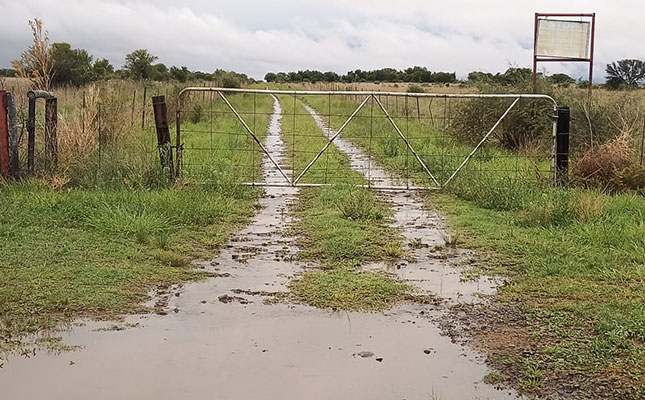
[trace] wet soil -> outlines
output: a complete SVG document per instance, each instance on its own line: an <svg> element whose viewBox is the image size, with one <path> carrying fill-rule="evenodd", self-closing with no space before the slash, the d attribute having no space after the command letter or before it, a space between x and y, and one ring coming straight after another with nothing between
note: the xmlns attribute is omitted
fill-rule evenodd
<svg viewBox="0 0 645 400"><path fill-rule="evenodd" d="M316 265L294 261L297 251L295 238L283 234L290 222L288 207L297 195L297 188L268 187L259 212L248 227L237 234L215 259L198 265L211 273L212 279L183 286L164 288L150 304L158 313L128 317L122 324L129 329L113 329L114 323L88 322L63 333L64 343L83 345L82 351L57 354L38 352L30 357L10 356L0 371L2 399L112 399L125 398L148 399L297 399L516 399L515 393L499 390L481 381L488 371L481 356L473 350L455 343L432 321L443 314L435 305L409 304L383 313L359 313L331 312L304 306L272 302L276 294L286 291L289 279ZM441 222L436 214L423 208L420 199L405 193L394 193L390 199L396 211L396 222L408 239L420 237L427 245L409 249L417 260L393 270L399 276L451 301L476 300L479 293L490 293L494 284L486 282L460 283L459 272L445 262L427 256L434 244L442 245ZM285 149L280 136L280 106L276 99L265 147L279 161ZM265 178L269 184L283 178L267 158L264 162ZM388 268L374 265L367 268Z"/></svg>

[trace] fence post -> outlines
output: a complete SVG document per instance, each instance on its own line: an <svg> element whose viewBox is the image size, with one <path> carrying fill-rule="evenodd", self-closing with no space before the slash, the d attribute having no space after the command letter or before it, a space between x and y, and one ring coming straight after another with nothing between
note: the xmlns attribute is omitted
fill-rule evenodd
<svg viewBox="0 0 645 400"><path fill-rule="evenodd" d="M47 98L45 101L45 155L47 170L52 171L56 169L58 161L58 152L57 129L57 99L55 98Z"/></svg>
<svg viewBox="0 0 645 400"><path fill-rule="evenodd" d="M570 108L568 107L559 107L557 111L556 145L556 163L555 167L556 179L556 185L561 186L565 186L568 184L569 172L569 158Z"/></svg>
<svg viewBox="0 0 645 400"><path fill-rule="evenodd" d="M28 118L27 122L28 140L28 153L27 157L28 171L28 175L33 175L34 171L34 163L35 141L35 122L36 102L36 98L29 97L28 106Z"/></svg>
<svg viewBox="0 0 645 400"><path fill-rule="evenodd" d="M172 178L173 176L173 159L170 139L170 135L167 118L167 107L165 99L165 96L154 96L152 100L157 136L158 147L162 169L168 167Z"/></svg>
<svg viewBox="0 0 645 400"><path fill-rule="evenodd" d="M145 127L145 113L146 105L145 107L146 102L147 92L147 88L148 87L144 86L143 98L142 113L142 120L141 129L144 129Z"/></svg>
<svg viewBox="0 0 645 400"><path fill-rule="evenodd" d="M15 98L11 92L5 96L7 108L9 136L10 162L11 175L15 178L17 178L19 174L19 137L17 131L17 126Z"/></svg>
<svg viewBox="0 0 645 400"><path fill-rule="evenodd" d="M0 90L0 176L7 177L9 176L10 167L9 154L9 140L8 117L8 111L6 103L6 92Z"/></svg>

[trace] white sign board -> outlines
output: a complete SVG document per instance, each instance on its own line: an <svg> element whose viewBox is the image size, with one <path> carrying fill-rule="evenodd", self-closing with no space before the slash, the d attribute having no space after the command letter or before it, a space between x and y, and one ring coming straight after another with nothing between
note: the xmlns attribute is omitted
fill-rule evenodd
<svg viewBox="0 0 645 400"><path fill-rule="evenodd" d="M536 56L541 57L566 58L576 58L585 59L590 57L589 53L590 47L590 22L539 19L538 21L537 34L537 47Z"/></svg>

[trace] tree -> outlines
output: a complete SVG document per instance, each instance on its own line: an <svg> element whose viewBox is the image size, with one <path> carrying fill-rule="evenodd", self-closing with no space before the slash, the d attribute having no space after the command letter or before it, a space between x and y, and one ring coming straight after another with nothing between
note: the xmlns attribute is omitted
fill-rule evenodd
<svg viewBox="0 0 645 400"><path fill-rule="evenodd" d="M81 49L72 49L69 43L54 43L51 50L51 54L53 62L52 77L52 85L56 86L68 84L76 86L81 86L90 82L93 78L92 61L93 57L85 50Z"/></svg>
<svg viewBox="0 0 645 400"><path fill-rule="evenodd" d="M190 72L187 67L183 66L180 68L173 66L172 66L169 71L170 76L171 78L180 82L185 82L189 79L190 73Z"/></svg>
<svg viewBox="0 0 645 400"><path fill-rule="evenodd" d="M276 81L277 77L278 76L274 73L270 72L265 75L264 80L267 82L272 82Z"/></svg>
<svg viewBox="0 0 645 400"><path fill-rule="evenodd" d="M126 61L124 69L132 79L150 79L153 72L152 63L158 59L158 57L154 56L144 49L138 49L127 55L126 56Z"/></svg>
<svg viewBox="0 0 645 400"><path fill-rule="evenodd" d="M44 30L42 20L35 19L29 21L33 38L32 45L22 54L20 59L12 62L13 67L17 72L17 76L30 79L34 85L36 89L50 90L52 74L53 63L51 55L51 46L49 42L48 32Z"/></svg>
<svg viewBox="0 0 645 400"><path fill-rule="evenodd" d="M549 81L554 84L566 86L576 83L576 80L568 75L563 73L557 73L548 77Z"/></svg>
<svg viewBox="0 0 645 400"><path fill-rule="evenodd" d="M645 80L645 61L634 59L624 59L606 65L607 78L606 83L610 89L618 89L622 87L632 88L636 87Z"/></svg>
<svg viewBox="0 0 645 400"><path fill-rule="evenodd" d="M171 78L168 69L165 64L161 63L159 63L151 66L151 73L149 78L156 81L166 81Z"/></svg>
<svg viewBox="0 0 645 400"><path fill-rule="evenodd" d="M107 59L103 58L103 59L95 61L92 68L93 70L93 80L104 80L109 78L114 72L114 67Z"/></svg>

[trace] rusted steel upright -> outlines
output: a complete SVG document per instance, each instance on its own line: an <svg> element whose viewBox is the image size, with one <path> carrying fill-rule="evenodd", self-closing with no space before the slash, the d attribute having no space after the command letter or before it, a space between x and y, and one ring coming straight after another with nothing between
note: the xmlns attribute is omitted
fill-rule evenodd
<svg viewBox="0 0 645 400"><path fill-rule="evenodd" d="M5 99L7 107L7 111L9 135L10 166L11 176L18 177L19 173L19 138L17 130L17 124L16 111L15 98L12 93L7 93Z"/></svg>
<svg viewBox="0 0 645 400"><path fill-rule="evenodd" d="M6 91L0 91L0 176L7 177L9 176L10 169L9 152L9 140L8 117L8 110L6 106Z"/></svg>
<svg viewBox="0 0 645 400"><path fill-rule="evenodd" d="M35 123L36 103L36 99L30 97L28 103L28 117L27 121L28 141L28 149L27 160L28 174L31 176L34 172L34 163L35 141Z"/></svg>
<svg viewBox="0 0 645 400"><path fill-rule="evenodd" d="M49 98L45 100L45 158L47 169L52 171L57 167L58 161L58 152L57 129L57 99L55 98Z"/></svg>
<svg viewBox="0 0 645 400"><path fill-rule="evenodd" d="M165 99L165 96L154 96L152 100L157 136L160 159L162 168L169 168L171 176L173 175L173 160L170 135L167 117L167 107Z"/></svg>

